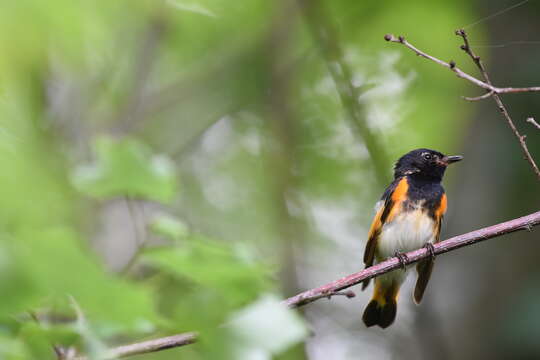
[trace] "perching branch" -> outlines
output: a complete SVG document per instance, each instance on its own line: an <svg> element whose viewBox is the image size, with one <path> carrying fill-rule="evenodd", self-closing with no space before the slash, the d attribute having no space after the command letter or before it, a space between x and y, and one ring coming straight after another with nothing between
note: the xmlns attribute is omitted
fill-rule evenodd
<svg viewBox="0 0 540 360"><path fill-rule="evenodd" d="M329 300L334 296L344 296L350 299L351 298L353 298L357 295L352 291L351 290L345 291L333 291L329 290L331 291L322 292L317 294L312 298L310 302L325 298ZM301 306L303 304L292 306L291 306L285 303L290 299L286 299L283 303L288 306L292 308Z"/></svg>
<svg viewBox="0 0 540 360"><path fill-rule="evenodd" d="M290 308L296 308L323 298L328 298L338 295L343 295L350 298L355 296L351 291L341 292L342 290L358 284L367 279L373 278L401 267L401 263L397 257L392 257L385 261L317 288L311 289L283 301L282 303ZM521 230L532 231L533 227L540 224L540 211L532 214L450 238L434 245L434 254L438 255L493 238ZM186 333L113 348L107 352L105 359L112 359L159 351L191 344L197 341L197 333ZM406 264L413 264L432 255L427 248L422 248L405 254L404 260ZM87 357L78 357L74 360L87 360Z"/></svg>
<svg viewBox="0 0 540 360"><path fill-rule="evenodd" d="M434 245L434 253L437 255L451 251L463 247L475 244L482 241L521 230L526 230L531 231L533 226L540 224L540 211L532 214L502 223L474 231L447 239ZM336 292L360 283L366 279L370 279L396 269L400 268L401 264L397 257L392 257L385 261L330 283L314 289L309 290L283 301L284 304L292 308L302 306L321 298L321 294ZM431 256L428 249L424 248L406 253L404 259L406 264L411 264Z"/></svg>
<svg viewBox="0 0 540 360"><path fill-rule="evenodd" d="M499 88L492 85L491 81L479 56L473 52L468 40L465 30L461 29L456 31L456 35L462 36L464 43L460 48L467 53L478 67L484 79L484 82L464 72L456 66L454 60L447 63L419 50L408 42L401 35L397 38L390 34L385 35L385 40L392 42L401 43L418 55L435 62L450 69L459 77L467 80L489 91L482 96L470 98L466 97L464 98L471 101L484 99L488 97L493 97L499 110L505 118L513 133L519 142L521 148L525 158L529 163L539 181L540 179L540 171L537 165L529 151L525 140L526 136L520 134L510 116L499 95L505 93L512 93L540 91L540 87L520 88Z"/></svg>
<svg viewBox="0 0 540 360"><path fill-rule="evenodd" d="M490 83L482 81L466 73L457 67L454 61L447 62L443 61L420 50L411 44L402 36L396 38L393 34L388 34L383 38L387 41L403 44L418 55L450 69L459 77L469 81L478 86L488 90L488 93L479 97L471 98L465 98L468 100L477 100L484 99L493 94L517 93L528 92L540 92L540 86L534 87L524 87L520 88L508 87L495 87Z"/></svg>

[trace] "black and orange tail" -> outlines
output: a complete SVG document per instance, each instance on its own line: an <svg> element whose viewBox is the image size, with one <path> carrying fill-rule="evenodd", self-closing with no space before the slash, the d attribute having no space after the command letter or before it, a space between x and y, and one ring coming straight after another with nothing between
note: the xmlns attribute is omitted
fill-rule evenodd
<svg viewBox="0 0 540 360"><path fill-rule="evenodd" d="M377 325L382 328L386 328L394 322L397 312L397 301L399 290L399 285L393 282L391 285L382 285L381 282L376 280L374 294L372 299L364 310L363 321L367 327Z"/></svg>

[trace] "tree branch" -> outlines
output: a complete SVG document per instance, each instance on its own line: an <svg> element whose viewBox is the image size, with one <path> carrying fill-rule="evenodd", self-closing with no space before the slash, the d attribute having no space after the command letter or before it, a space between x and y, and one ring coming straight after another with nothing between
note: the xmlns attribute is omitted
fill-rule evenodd
<svg viewBox="0 0 540 360"><path fill-rule="evenodd" d="M507 110L500 98L499 94L540 91L540 87L520 88L500 88L493 86L480 58L472 50L468 41L467 34L463 29L456 30L456 35L461 36L465 42L461 47L473 60L479 69L484 79L484 82L464 72L456 66L454 60L447 63L424 52L418 49L405 40L403 36L396 37L390 34L385 35L385 40L402 44L420 56L432 61L440 65L448 68L452 71L459 77L467 80L478 86L488 90L488 93L478 97L464 98L471 101L480 100L492 96L497 104L498 109L506 119L509 126L519 142L525 158L531 166L538 180L540 180L540 171L532 156L529 151L525 141L526 136L520 134L516 127Z"/></svg>
<svg viewBox="0 0 540 360"><path fill-rule="evenodd" d="M403 36L396 37L391 34L384 35L385 40L390 42L401 43L418 55L450 69L459 77L469 81L478 86L488 90L488 93L497 94L531 92L540 92L540 86L534 87L523 87L519 88L509 87L495 87L490 83L482 81L466 73L457 67L454 61L447 62L443 61L420 50L405 40ZM478 100L490 97L486 94L479 97L473 98L466 98L469 100Z"/></svg>
<svg viewBox="0 0 540 360"><path fill-rule="evenodd" d="M303 292L285 300L281 303L290 308L296 308L323 298L328 298L338 295L343 295L348 298L355 297L352 291L340 292L342 290L358 284L367 279L373 278L401 267L400 259L393 257L385 261L322 286ZM434 254L438 255L490 239L521 230L532 231L533 227L540 224L540 211L529 215L453 237L434 245ZM112 359L159 351L191 344L197 341L198 335L194 333L186 333L113 348L107 352L104 359ZM407 264L413 264L432 255L426 247L406 253L404 259ZM78 357L73 360L87 360L87 357Z"/></svg>
<svg viewBox="0 0 540 360"><path fill-rule="evenodd" d="M540 224L540 211L532 214L502 223L474 231L447 239L434 245L434 252L436 256L463 247L472 245L482 241L520 230L526 230L531 231L533 226ZM330 293L344 289L360 283L364 280L370 279L396 269L400 268L401 264L397 257L392 257L385 261L320 287L306 291L283 301L284 304L292 308L302 306L321 298L320 294ZM407 264L412 264L430 256L429 249L424 248L406 253L404 259Z"/></svg>
<svg viewBox="0 0 540 360"><path fill-rule="evenodd" d="M509 126L519 142L526 160L528 161L537 177L540 181L540 171L529 151L525 141L526 136L520 134L516 127L500 97L497 93L493 93L492 95L500 111L506 119ZM458 29L455 34L463 38L464 43L460 48L470 56L480 71L486 83L492 85L491 81L480 57L474 53L469 43L467 33L462 29Z"/></svg>
<svg viewBox="0 0 540 360"><path fill-rule="evenodd" d="M184 333L165 337L117 347L109 350L105 353L101 359L105 360L121 358L148 353L156 352L168 349L192 344L197 341L197 333ZM88 358L84 356L74 358L74 360L88 360Z"/></svg>

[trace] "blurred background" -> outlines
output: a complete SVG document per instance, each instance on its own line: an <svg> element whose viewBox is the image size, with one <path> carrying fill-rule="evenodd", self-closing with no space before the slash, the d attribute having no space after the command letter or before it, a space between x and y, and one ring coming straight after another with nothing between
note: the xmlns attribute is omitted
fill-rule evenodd
<svg viewBox="0 0 540 360"><path fill-rule="evenodd" d="M188 331L199 331L202 339L196 344L143 356L139 359L538 359L540 355L540 271L538 234L521 232L440 256L422 305L414 306L411 299L412 276L403 290L396 323L386 330L365 328L360 318L371 292L353 288L357 297L321 300L293 312L279 308L279 300L363 269L363 251L374 205L391 179L393 162L404 153L420 146L466 157L448 171L445 183L450 202L442 239L537 211L540 199L537 182L509 128L491 99L470 103L459 97L482 95L482 91L401 46L383 41L384 34L405 35L412 44L477 76L476 68L461 50L454 29L466 27L473 46L482 55L495 86L540 86L540 3L531 0L510 11L485 19L519 1L333 1L251 0L69 1L2 1L0 17L0 359L56 359L52 345L74 348L96 360L110 346ZM503 98L538 162L540 158L540 132L524 120L531 115L540 118L540 93L508 95Z"/></svg>

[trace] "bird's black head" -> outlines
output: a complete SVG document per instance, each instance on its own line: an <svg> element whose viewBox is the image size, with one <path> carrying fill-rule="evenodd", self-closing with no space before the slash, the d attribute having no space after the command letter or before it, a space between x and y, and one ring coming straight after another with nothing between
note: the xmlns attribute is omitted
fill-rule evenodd
<svg viewBox="0 0 540 360"><path fill-rule="evenodd" d="M401 157L396 163L394 167L394 177L396 178L407 175L423 179L437 181L441 181L447 166L452 163L462 160L463 156L447 156L437 151L423 148L419 149L413 150Z"/></svg>

